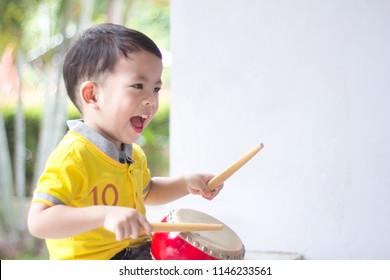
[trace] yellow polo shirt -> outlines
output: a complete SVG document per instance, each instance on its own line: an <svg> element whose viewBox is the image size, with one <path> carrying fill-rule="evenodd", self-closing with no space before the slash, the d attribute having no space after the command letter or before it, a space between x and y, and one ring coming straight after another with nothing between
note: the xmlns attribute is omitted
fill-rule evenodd
<svg viewBox="0 0 390 280"><path fill-rule="evenodd" d="M64 137L58 146L48 159L45 169L38 183L37 188L34 193L33 202L40 202L49 205L62 204L74 207L83 207L95 205L114 205L135 208L145 216L145 209L142 197L147 193L151 177L147 164L146 156L138 145L132 144L131 163L121 163L105 153L85 137L75 131L70 130ZM130 239L119 241L115 239L115 234L101 227L70 238L62 239L48 239L46 242L51 259L109 259L126 247L136 247L145 243L150 238L145 235L134 240Z"/></svg>

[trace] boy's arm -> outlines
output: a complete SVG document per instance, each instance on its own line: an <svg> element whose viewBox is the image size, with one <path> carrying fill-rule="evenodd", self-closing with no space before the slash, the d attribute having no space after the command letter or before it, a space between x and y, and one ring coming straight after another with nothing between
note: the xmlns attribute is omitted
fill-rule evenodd
<svg viewBox="0 0 390 280"><path fill-rule="evenodd" d="M147 195L144 199L145 203L149 205L155 205L168 203L178 199L188 194L194 194L201 195L205 198L210 200L214 198L219 192L222 189L223 185L219 186L219 187L212 191L207 187L207 182L211 180L215 176L208 174L193 174L185 176L172 178L173 177L156 177L152 178L151 182L151 186L149 191Z"/></svg>
<svg viewBox="0 0 390 280"><path fill-rule="evenodd" d="M140 232L144 230L146 234L151 234L151 227L146 218L133 208L114 206L92 206L79 208L71 207L64 205L59 205L49 206L42 203L36 202L31 205L28 217L28 227L31 234L39 238L49 239L66 238L74 236L103 226L108 230L115 233L117 240L122 240L128 238L137 238Z"/></svg>

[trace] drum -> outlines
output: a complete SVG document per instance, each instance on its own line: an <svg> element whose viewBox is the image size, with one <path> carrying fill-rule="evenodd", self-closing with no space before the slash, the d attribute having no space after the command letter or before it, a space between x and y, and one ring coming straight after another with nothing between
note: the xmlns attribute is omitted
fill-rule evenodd
<svg viewBox="0 0 390 280"><path fill-rule="evenodd" d="M223 229L218 231L179 232L158 232L153 234L151 245L151 251L154 259L159 260L227 260L231 259L236 260L244 259L245 251L243 243L238 236L232 229L225 225L220 221L204 213L190 209L179 209L171 211L162 221L170 223L216 223L223 224Z"/></svg>

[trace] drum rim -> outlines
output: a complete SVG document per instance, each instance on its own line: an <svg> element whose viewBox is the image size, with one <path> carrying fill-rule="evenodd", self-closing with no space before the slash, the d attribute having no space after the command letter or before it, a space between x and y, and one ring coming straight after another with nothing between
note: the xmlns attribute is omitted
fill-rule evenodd
<svg viewBox="0 0 390 280"><path fill-rule="evenodd" d="M207 244L203 243L200 237L199 233L193 232L180 232L177 236L192 246L206 254L214 258L225 260L240 260L244 259L245 255L245 247L240 238L232 229L217 219L207 214L197 210L186 208L180 208L182 209L177 209L170 211L166 217L166 221L170 223L174 223L174 215L179 211L190 211L199 213L210 217L221 223L234 234L237 239L241 244L241 248L238 250L223 250L211 244Z"/></svg>

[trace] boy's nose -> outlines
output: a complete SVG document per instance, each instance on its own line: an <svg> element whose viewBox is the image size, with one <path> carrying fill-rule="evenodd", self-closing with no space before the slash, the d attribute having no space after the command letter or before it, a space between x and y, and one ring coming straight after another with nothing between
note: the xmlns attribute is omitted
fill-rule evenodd
<svg viewBox="0 0 390 280"><path fill-rule="evenodd" d="M157 96L156 98L155 93L151 92L153 93L146 94L144 99L143 100L142 104L145 106L152 106L156 105L157 101Z"/></svg>

